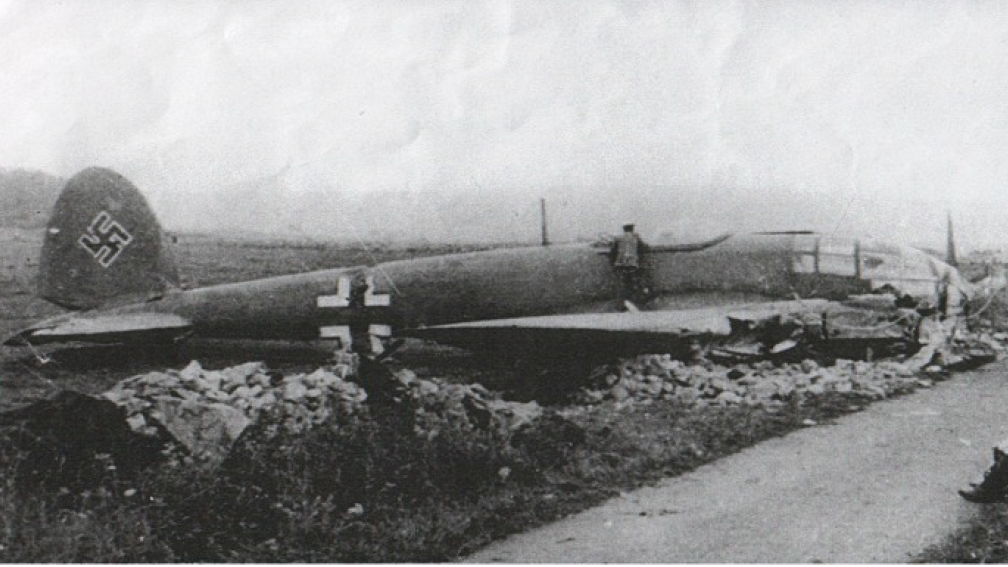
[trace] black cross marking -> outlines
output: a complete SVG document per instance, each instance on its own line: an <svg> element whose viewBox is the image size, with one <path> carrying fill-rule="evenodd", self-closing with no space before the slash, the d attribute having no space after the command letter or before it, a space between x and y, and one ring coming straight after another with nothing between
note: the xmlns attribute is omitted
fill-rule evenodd
<svg viewBox="0 0 1008 567"><path fill-rule="evenodd" d="M112 219L110 214L102 210L91 222L86 232L78 239L78 243L86 250L105 268L109 267L118 257L124 248L134 239L119 223Z"/></svg>
<svg viewBox="0 0 1008 567"><path fill-rule="evenodd" d="M316 306L320 309L336 309L375 308L390 307L392 298L387 294L375 294L373 276L369 275L364 278L363 286L359 280L355 284L349 276L339 276L337 283L337 293L333 295L321 295L316 297ZM380 354L384 348L382 341L391 335L391 326L384 324L368 321L359 321L338 325L324 325L319 327L319 337L325 339L338 339L343 349L354 349L354 334L363 334L363 327L367 326L368 345L372 354ZM377 315L379 321L382 315Z"/></svg>

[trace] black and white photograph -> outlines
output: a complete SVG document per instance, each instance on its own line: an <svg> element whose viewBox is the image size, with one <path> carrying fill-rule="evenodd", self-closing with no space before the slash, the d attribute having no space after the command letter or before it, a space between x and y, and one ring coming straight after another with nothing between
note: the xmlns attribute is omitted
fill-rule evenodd
<svg viewBox="0 0 1008 567"><path fill-rule="evenodd" d="M842 563L1008 563L1008 3L982 0L797 2L781 0L0 0L0 563L532 563Z"/></svg>

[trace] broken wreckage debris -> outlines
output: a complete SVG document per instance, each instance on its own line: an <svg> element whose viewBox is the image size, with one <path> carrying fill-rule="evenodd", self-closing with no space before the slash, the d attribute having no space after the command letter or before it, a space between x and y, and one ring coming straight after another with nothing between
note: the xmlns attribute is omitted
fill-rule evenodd
<svg viewBox="0 0 1008 567"><path fill-rule="evenodd" d="M745 405L770 407L831 392L861 394L877 400L914 387L929 387L934 381L919 372L935 375L947 370L974 366L991 361L1008 349L1008 334L986 331L968 333L957 327L954 319L939 320L935 317L919 317L916 311L907 309L865 311L854 306L848 309L835 310L822 318L799 316L731 320L732 332L722 344L714 345L705 353L697 353L693 364L687 364L668 355L642 355L596 369L579 401L590 404L610 400L620 403L653 400L674 400L693 405ZM855 360L836 357L834 353L851 349L850 342L876 345L881 352L898 352L913 344L920 350L911 355L901 354L893 358L871 361L871 351L866 349L868 360ZM821 365L815 358L816 354L834 363ZM832 351L834 357L820 355Z"/></svg>

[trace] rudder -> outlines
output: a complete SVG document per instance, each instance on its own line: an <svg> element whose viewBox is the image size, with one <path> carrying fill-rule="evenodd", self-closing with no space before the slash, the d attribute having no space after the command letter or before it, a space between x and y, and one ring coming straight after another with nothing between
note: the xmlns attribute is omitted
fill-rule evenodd
<svg viewBox="0 0 1008 567"><path fill-rule="evenodd" d="M88 309L113 304L141 301L179 286L178 272L160 225L145 199L136 187L121 175L105 168L88 168L73 176L66 184L56 203L47 227L40 261L39 296L69 309Z"/></svg>

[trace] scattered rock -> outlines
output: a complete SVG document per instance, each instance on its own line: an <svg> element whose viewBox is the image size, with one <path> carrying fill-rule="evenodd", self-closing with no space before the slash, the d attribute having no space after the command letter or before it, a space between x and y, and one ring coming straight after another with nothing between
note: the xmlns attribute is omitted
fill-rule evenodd
<svg viewBox="0 0 1008 567"><path fill-rule="evenodd" d="M285 400L294 401L302 400L307 395L308 389L302 381L298 380L299 376L292 376L290 381L286 383L283 396Z"/></svg>
<svg viewBox="0 0 1008 567"><path fill-rule="evenodd" d="M224 458L243 431L252 421L241 409L221 403L206 403L162 397L158 401L159 420L168 432L193 455L206 460L218 462Z"/></svg>
<svg viewBox="0 0 1008 567"><path fill-rule="evenodd" d="M823 395L829 392L862 394L873 399L883 399L896 392L919 387L929 387L934 381L920 375L922 358L918 356L896 360L890 359L871 362L840 359L830 366L810 359L788 363L775 362L766 360L726 365L704 360L697 364L687 365L666 355L640 355L596 370L588 386L578 400L584 404L593 404L608 400L622 404L639 403L660 399L675 400L692 405L718 404L723 406L743 404L769 407L791 400ZM923 369L932 376L944 371L944 367L933 363ZM927 361L934 356L935 351L926 349Z"/></svg>
<svg viewBox="0 0 1008 567"><path fill-rule="evenodd" d="M415 433L420 436L430 438L436 436L443 426L450 424L457 427L490 430L506 435L516 432L530 424L542 415L542 408L535 402L520 403L502 400L479 384L458 384L418 378L412 371L402 370L394 374L400 388L416 408Z"/></svg>
<svg viewBox="0 0 1008 567"><path fill-rule="evenodd" d="M732 392L726 391L718 395L716 399L716 402L721 405L732 405L741 403L743 401L741 397Z"/></svg>

